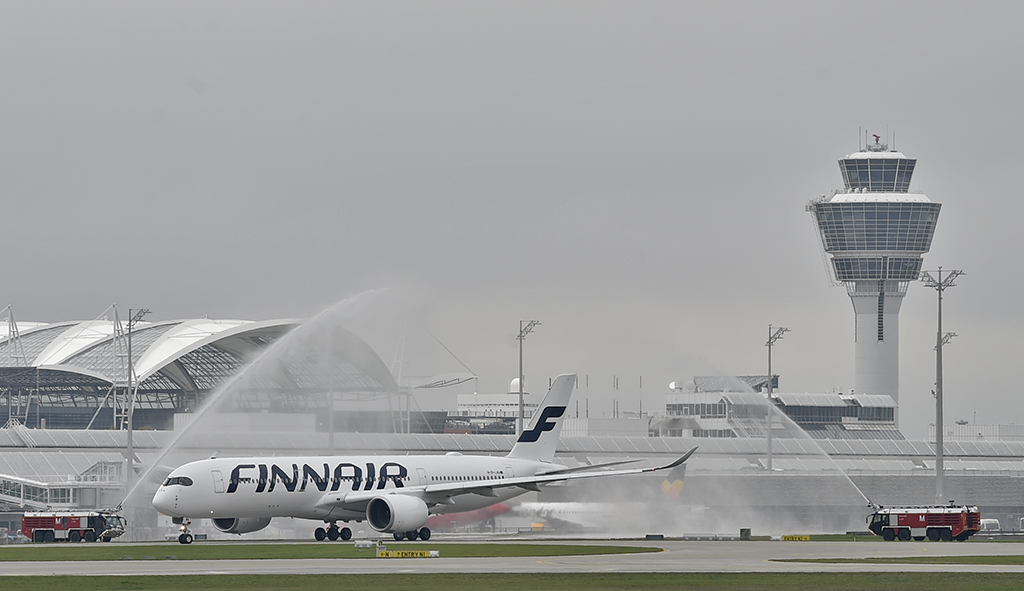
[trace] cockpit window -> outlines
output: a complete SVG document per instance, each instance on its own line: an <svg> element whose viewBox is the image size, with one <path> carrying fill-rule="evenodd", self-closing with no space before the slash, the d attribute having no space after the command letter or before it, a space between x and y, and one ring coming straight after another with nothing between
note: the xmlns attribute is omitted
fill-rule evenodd
<svg viewBox="0 0 1024 591"><path fill-rule="evenodd" d="M180 476L178 477L168 477L163 484L163 486L179 485L184 486L192 486L194 481L190 478L185 476Z"/></svg>

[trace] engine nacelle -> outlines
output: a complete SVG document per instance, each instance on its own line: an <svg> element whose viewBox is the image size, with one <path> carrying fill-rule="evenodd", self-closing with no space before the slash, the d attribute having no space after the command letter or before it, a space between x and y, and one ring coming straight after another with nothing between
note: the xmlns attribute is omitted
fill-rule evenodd
<svg viewBox="0 0 1024 591"><path fill-rule="evenodd" d="M261 530L267 527L271 521L270 517L265 518L216 518L211 520L215 528L224 533L237 534L248 533Z"/></svg>
<svg viewBox="0 0 1024 591"><path fill-rule="evenodd" d="M427 507L423 500L409 495L394 494L392 495L384 495L371 499L367 506L366 513L367 521L373 529L379 532L389 533L419 530L427 521L429 516Z"/></svg>

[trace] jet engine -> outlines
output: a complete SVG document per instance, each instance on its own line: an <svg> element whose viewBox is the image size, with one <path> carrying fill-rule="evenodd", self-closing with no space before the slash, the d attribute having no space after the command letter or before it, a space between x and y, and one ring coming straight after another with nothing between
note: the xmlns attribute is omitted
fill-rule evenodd
<svg viewBox="0 0 1024 591"><path fill-rule="evenodd" d="M429 516L427 507L423 500L413 496L397 494L375 497L368 503L366 511L367 521L375 531L388 533L412 531L417 530L427 522Z"/></svg>
<svg viewBox="0 0 1024 591"><path fill-rule="evenodd" d="M240 534L253 532L261 530L267 527L271 521L270 517L265 518L216 518L211 520L214 526L221 532L233 534Z"/></svg>

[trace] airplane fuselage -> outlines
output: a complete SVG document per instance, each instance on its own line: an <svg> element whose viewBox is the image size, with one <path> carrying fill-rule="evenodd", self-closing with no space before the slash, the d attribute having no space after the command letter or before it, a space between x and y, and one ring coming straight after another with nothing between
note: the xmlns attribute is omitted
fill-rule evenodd
<svg viewBox="0 0 1024 591"><path fill-rule="evenodd" d="M363 511L344 507L345 497L357 492L359 496L399 494L408 488L459 483L481 484L481 493L444 497L429 510L431 514L471 511L504 501L524 493L527 489L514 485L502 486L503 479L530 476L562 467L554 464L503 457L450 455L442 456L330 456L218 458L196 461L177 468L155 494L153 504L160 512L173 517L210 518L242 517L261 518L285 516L328 521L360 521L366 517Z"/></svg>

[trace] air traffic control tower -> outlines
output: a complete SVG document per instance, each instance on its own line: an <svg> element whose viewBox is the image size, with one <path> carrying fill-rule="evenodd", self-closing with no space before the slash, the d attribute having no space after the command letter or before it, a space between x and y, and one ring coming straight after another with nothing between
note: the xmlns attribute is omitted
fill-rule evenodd
<svg viewBox="0 0 1024 591"><path fill-rule="evenodd" d="M916 161L879 142L880 136L874 135L875 143L838 161L845 185L830 196L823 195L809 202L806 208L814 217L822 250L831 256L831 270L836 281L845 285L855 310L855 394L888 394L899 404L898 314L909 283L918 279L921 273L924 253L929 251L941 204L932 202L924 194L908 192Z"/></svg>

